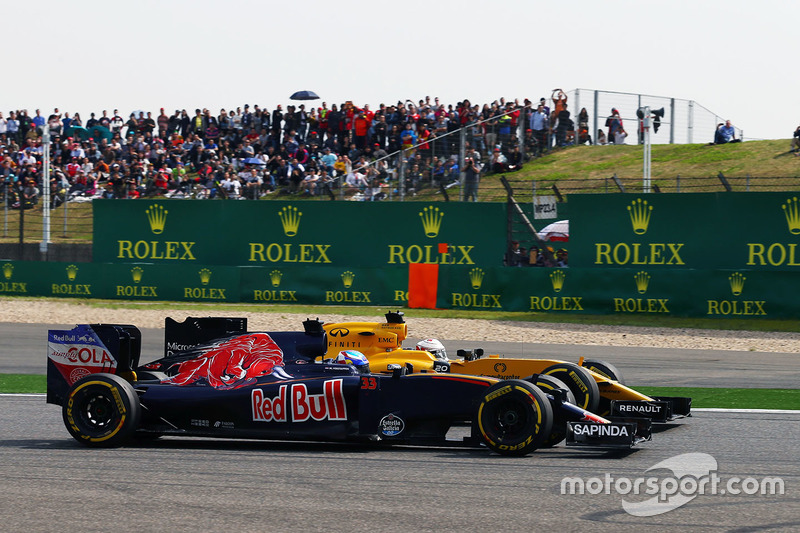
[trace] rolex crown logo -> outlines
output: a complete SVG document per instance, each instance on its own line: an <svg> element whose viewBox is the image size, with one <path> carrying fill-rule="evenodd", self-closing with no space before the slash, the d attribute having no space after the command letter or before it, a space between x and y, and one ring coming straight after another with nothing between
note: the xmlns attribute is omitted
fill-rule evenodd
<svg viewBox="0 0 800 533"><path fill-rule="evenodd" d="M631 205L627 207L631 221L634 233L638 235L641 235L647 232L651 214L653 207L649 205L646 200L638 199L631 203Z"/></svg>
<svg viewBox="0 0 800 533"><path fill-rule="evenodd" d="M278 214L281 220L283 230L286 236L292 237L296 235L298 231L302 214L296 207L288 206L282 208Z"/></svg>
<svg viewBox="0 0 800 533"><path fill-rule="evenodd" d="M355 276L356 275L352 272L350 271L346 271L341 274L341 276L344 288L348 289L352 286Z"/></svg>
<svg viewBox="0 0 800 533"><path fill-rule="evenodd" d="M67 266L66 269L68 280L71 282L75 281L79 268L73 264Z"/></svg>
<svg viewBox="0 0 800 533"><path fill-rule="evenodd" d="M472 288L477 290L481 288L482 283L485 273L481 268L474 268L469 271L469 277Z"/></svg>
<svg viewBox="0 0 800 533"><path fill-rule="evenodd" d="M141 281L143 273L143 269L140 267L136 266L131 269L132 278L134 282L138 284Z"/></svg>
<svg viewBox="0 0 800 533"><path fill-rule="evenodd" d="M797 197L787 200L787 203L782 206L790 233L794 235L800 234L800 208Z"/></svg>
<svg viewBox="0 0 800 533"><path fill-rule="evenodd" d="M427 237L432 238L437 236L439 232L444 214L438 207L429 206L425 208L419 213L425 234Z"/></svg>
<svg viewBox="0 0 800 533"><path fill-rule="evenodd" d="M202 285L207 285L210 281L212 273L209 269L205 268L203 268L197 273L199 274Z"/></svg>
<svg viewBox="0 0 800 533"><path fill-rule="evenodd" d="M14 268L14 264L7 263L3 265L2 269L5 279L10 279L12 276Z"/></svg>
<svg viewBox="0 0 800 533"><path fill-rule="evenodd" d="M280 285L282 276L282 272L278 270L273 270L269 275L270 281L273 287L277 287Z"/></svg>
<svg viewBox="0 0 800 533"><path fill-rule="evenodd" d="M559 292L562 290L566 276L566 273L562 270L556 270L550 273L550 277L552 285L554 292Z"/></svg>
<svg viewBox="0 0 800 533"><path fill-rule="evenodd" d="M637 290L639 294L644 294L648 289L649 282L652 277L646 272L640 270L634 277Z"/></svg>
<svg viewBox="0 0 800 533"><path fill-rule="evenodd" d="M151 230L154 234L161 234L164 230L166 222L166 219L168 212L162 205L152 205L145 210Z"/></svg>
<svg viewBox="0 0 800 533"><path fill-rule="evenodd" d="M735 296L739 296L743 291L744 285L746 278L744 275L738 272L736 272L729 276L729 281L732 293Z"/></svg>

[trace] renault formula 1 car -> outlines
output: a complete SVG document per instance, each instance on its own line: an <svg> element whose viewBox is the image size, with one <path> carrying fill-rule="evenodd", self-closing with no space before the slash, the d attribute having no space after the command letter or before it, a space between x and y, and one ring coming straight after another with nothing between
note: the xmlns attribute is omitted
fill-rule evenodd
<svg viewBox="0 0 800 533"><path fill-rule="evenodd" d="M284 440L355 441L379 443L485 447L504 455L523 455L541 447L553 446L566 437L568 445L628 448L651 437L649 421L639 418L603 418L572 404L566 391L544 377L536 383L448 373L418 372L409 365L386 366L387 373L370 373L368 365L356 366L353 360L323 357L329 350L330 334L318 320L307 320L301 332L247 332L246 319L214 318L188 318L182 324L168 319L164 357L140 366L141 333L135 326L102 324L79 325L69 330L50 330L48 337L47 402L62 406L63 419L69 433L80 443L90 446L120 446L137 437L182 436ZM462 427L460 440L448 435L451 429Z"/></svg>
<svg viewBox="0 0 800 533"><path fill-rule="evenodd" d="M680 397L649 397L625 385L622 375L614 365L603 361L581 359L577 364L553 359L502 358L498 355L484 355L483 350L458 350L458 360L449 360L442 354L431 353L425 349L403 349L402 342L409 336L402 312L390 312L385 315L386 322L352 322L325 324L324 328L328 333L328 350L325 358L345 347L358 350L367 355L373 372L385 372L390 365L411 364L418 370L485 376L500 379L521 379L535 382L542 375L549 377L556 387L566 387L571 393L569 399L582 408L600 415L646 417L655 422L665 422L690 415L691 399Z"/></svg>

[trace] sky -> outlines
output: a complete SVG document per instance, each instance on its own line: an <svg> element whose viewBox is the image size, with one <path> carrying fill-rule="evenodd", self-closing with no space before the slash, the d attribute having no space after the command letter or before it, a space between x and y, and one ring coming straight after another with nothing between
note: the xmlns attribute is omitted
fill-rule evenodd
<svg viewBox="0 0 800 533"><path fill-rule="evenodd" d="M119 109L124 117L134 110L149 111L208 108L216 115L220 108L287 105L296 90L312 90L329 104L352 100L356 105L390 103L438 96L444 104L466 99L481 104L501 98L537 100L557 87L570 91L577 88L648 94L690 100L737 125L748 139L789 139L800 122L800 71L793 62L800 2L767 0L623 0L519 1L503 0L417 1L306 0L301 2L226 0L138 0L134 2L37 0L4 5L4 65L0 111L16 109L79 112L85 123L92 111Z"/></svg>

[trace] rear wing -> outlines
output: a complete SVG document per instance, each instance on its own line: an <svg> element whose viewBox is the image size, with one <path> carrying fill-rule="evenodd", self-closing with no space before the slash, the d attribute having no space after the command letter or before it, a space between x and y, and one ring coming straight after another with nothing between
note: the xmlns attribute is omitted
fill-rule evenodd
<svg viewBox="0 0 800 533"><path fill-rule="evenodd" d="M100 372L116 374L129 379L134 369L138 367L141 350L141 333L135 326L129 325L101 324L78 325L70 330L48 330L47 383L47 402L62 405L71 386L84 376Z"/></svg>

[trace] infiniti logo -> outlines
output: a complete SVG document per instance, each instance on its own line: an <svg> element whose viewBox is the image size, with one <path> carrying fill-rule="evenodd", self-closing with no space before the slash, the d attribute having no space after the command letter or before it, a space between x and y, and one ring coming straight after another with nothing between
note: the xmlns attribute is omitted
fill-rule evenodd
<svg viewBox="0 0 800 533"><path fill-rule="evenodd" d="M343 337L349 335L349 329L345 328L335 328L331 330L330 329L329 335L333 337Z"/></svg>

